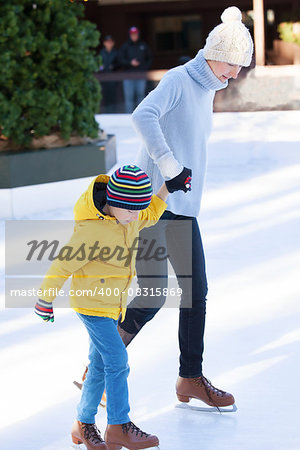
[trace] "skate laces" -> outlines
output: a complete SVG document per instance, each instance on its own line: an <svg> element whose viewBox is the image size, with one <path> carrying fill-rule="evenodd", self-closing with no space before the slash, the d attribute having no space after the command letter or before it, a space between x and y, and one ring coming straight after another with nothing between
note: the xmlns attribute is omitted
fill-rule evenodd
<svg viewBox="0 0 300 450"><path fill-rule="evenodd" d="M221 415L221 411L219 407L214 400L211 395L211 392L215 395L224 397L223 396L227 393L213 386L210 380L203 376L202 376L195 379L195 382L201 386L202 385L203 385L207 395L209 399L212 403L217 409L220 413Z"/></svg>
<svg viewBox="0 0 300 450"><path fill-rule="evenodd" d="M199 377L194 379L197 384L203 385L209 398L212 400L210 396L210 392L212 391L212 393L218 396L222 396L222 397L227 393L213 386L210 380L203 376Z"/></svg>
<svg viewBox="0 0 300 450"><path fill-rule="evenodd" d="M97 428L95 424L90 424L82 423L82 425L81 426L84 433L84 438L87 440L91 439L90 440L95 444L104 442L102 438L101 437L99 429Z"/></svg>
<svg viewBox="0 0 300 450"><path fill-rule="evenodd" d="M130 420L130 422L123 424L122 423L122 427L123 433L127 433L129 432L134 433L134 431L137 437L139 434L139 432L142 438L144 434L146 438L147 436L148 438L149 434L143 431L139 428L132 422Z"/></svg>

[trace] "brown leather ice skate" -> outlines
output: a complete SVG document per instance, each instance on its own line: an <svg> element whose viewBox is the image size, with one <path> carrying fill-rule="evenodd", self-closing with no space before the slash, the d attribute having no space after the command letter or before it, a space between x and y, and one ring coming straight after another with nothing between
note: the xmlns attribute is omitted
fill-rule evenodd
<svg viewBox="0 0 300 450"><path fill-rule="evenodd" d="M179 401L187 403L192 398L198 399L210 406L217 407L223 407L233 405L235 402L233 395L217 388L213 386L209 380L203 376L195 378L184 378L179 376L176 385L176 390L177 396Z"/></svg>
<svg viewBox="0 0 300 450"><path fill-rule="evenodd" d="M86 446L87 450L109 450L105 442L101 437L100 431L98 429L95 424L89 424L83 423L79 421L75 421L72 428L71 434L73 443L79 445L83 443Z"/></svg>
<svg viewBox="0 0 300 450"><path fill-rule="evenodd" d="M123 447L127 449L134 450L146 449L149 448L156 447L159 445L159 441L157 437L144 432L131 422L126 423L118 425L107 425L105 433L105 441L109 450L119 450Z"/></svg>

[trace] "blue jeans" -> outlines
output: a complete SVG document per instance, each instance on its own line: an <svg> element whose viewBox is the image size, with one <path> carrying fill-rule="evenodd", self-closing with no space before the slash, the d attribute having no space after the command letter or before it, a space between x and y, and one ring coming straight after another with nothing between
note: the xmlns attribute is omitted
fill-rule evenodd
<svg viewBox="0 0 300 450"><path fill-rule="evenodd" d="M125 107L126 113L127 113L131 114L137 105L144 99L145 95L146 84L146 80L124 80L123 83L123 88L125 103Z"/></svg>
<svg viewBox="0 0 300 450"><path fill-rule="evenodd" d="M128 357L126 349L117 330L117 321L107 317L90 316L81 314L77 314L85 326L89 334L90 340L89 358L90 362L86 378L83 385L81 399L77 411L78 413L77 418L80 422L87 423L95 423L95 417L105 388L106 389L107 399L107 420L108 424L121 424L129 422L129 410L127 377L129 373Z"/></svg>
<svg viewBox="0 0 300 450"><path fill-rule="evenodd" d="M200 232L196 218L176 215L169 211L165 211L158 223L154 227L143 229L140 234L141 242L153 239L162 247L167 249L167 253L176 275L179 285L183 290L179 313L179 334L180 362L179 375L185 378L194 378L202 375L202 365L204 346L204 334L206 310L207 283L204 254ZM140 295L132 300L128 306L124 322L120 322L119 326L134 337L145 324L150 321L164 304L166 298L162 295L153 299L147 295ZM168 285L168 274L167 261L153 261L151 268L150 262L142 259L137 261L136 268L139 286L142 292L150 292L157 287L162 291ZM187 278L180 276L184 271L184 265L191 260L191 268L190 272L192 276L191 282L187 284ZM175 220L179 226L184 221L188 221L189 227L186 232L184 226L173 227ZM192 238L192 245L190 245L190 234ZM148 276L150 272L153 276Z"/></svg>

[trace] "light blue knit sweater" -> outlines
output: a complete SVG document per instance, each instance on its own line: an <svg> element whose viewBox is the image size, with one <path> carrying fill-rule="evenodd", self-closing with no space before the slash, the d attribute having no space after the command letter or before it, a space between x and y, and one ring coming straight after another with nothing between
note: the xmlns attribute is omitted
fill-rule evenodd
<svg viewBox="0 0 300 450"><path fill-rule="evenodd" d="M139 105L132 114L133 123L142 141L142 146L137 156L136 164L148 174L152 182L154 193L158 190L164 180L170 179L178 175L182 170L184 166L192 169L192 190L186 193L179 191L169 195L168 200L168 210L176 214L196 217L199 213L206 169L207 153L207 141L211 131L213 107L214 91L227 87L227 82L223 83L215 76L203 56L203 50L200 50L194 59L167 72L158 85Z"/></svg>

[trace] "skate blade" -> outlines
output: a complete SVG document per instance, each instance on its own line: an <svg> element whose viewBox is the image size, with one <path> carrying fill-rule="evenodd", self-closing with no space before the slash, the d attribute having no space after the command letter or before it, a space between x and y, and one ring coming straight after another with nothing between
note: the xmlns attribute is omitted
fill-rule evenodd
<svg viewBox="0 0 300 450"><path fill-rule="evenodd" d="M156 447L146 447L149 448L151 450L160 450L160 447L158 446L154 446ZM80 449L81 450L81 447L74 445L74 448L78 449L76 450ZM122 450L126 450L124 449L128 447L122 447ZM142 450L144 449L140 449L138 450ZM83 448L86 449L86 447Z"/></svg>
<svg viewBox="0 0 300 450"><path fill-rule="evenodd" d="M201 412L216 412L220 413L227 412L225 413L232 412L236 412L238 407L234 404L227 407L218 407L220 408L207 406L208 407L202 407L198 406L190 405L187 403L179 403L174 407L184 409L193 410Z"/></svg>
<svg viewBox="0 0 300 450"><path fill-rule="evenodd" d="M83 384L76 381L73 381L73 383L78 389L82 390L82 388Z"/></svg>

